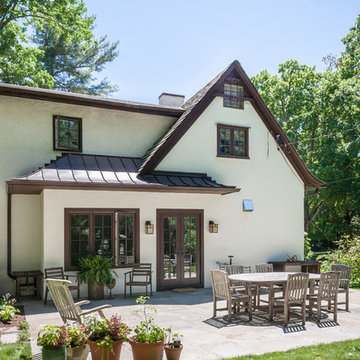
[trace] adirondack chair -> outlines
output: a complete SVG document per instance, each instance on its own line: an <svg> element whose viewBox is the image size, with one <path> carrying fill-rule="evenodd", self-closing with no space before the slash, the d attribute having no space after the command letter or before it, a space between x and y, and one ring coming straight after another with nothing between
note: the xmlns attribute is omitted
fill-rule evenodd
<svg viewBox="0 0 360 360"><path fill-rule="evenodd" d="M91 301L85 300L75 303L74 302L69 289L69 285L71 285L71 281L60 279L46 279L46 284L56 307L64 323L67 324L67 322L76 322L79 324L83 324L84 318L88 315L92 313L98 313L101 317L105 317L102 311L103 309L112 307L112 305L103 305L87 310L83 310L79 307L82 305L89 304Z"/></svg>

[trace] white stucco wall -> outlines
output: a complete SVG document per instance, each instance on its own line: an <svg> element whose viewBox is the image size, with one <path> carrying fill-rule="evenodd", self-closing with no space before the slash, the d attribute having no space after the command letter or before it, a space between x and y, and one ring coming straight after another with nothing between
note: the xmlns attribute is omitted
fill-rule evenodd
<svg viewBox="0 0 360 360"><path fill-rule="evenodd" d="M303 254L303 205L304 185L278 149L274 140L250 104L245 103L245 110L223 108L221 98L216 98L157 168L163 170L205 172L219 182L240 187L240 192L223 196L214 195L89 191L72 191L46 190L39 196L14 196L13 215L24 220L13 235L13 241L17 247L22 244L24 235L31 234L33 245L32 251L39 251L38 257L24 264L14 257L22 257L23 249L18 248L13 256L14 270L25 270L24 266L39 264L40 268L64 265L64 209L80 207L89 208L140 208L140 253L142 262L152 262L156 271L156 228L154 235L145 235L144 222L149 219L156 225L156 209L163 208L204 209L204 264L205 286L210 286L209 270L217 267L216 261L228 261L227 255L234 255L234 262L251 265L272 260L282 260L289 254L296 254L301 258ZM91 153L141 156L170 124L171 119L138 114L128 113L28 100L0 97L0 105L4 105L6 118L0 117L0 124L5 131L0 133L0 164L2 168L0 175L0 244L6 249L6 199L4 181L13 177L27 173L57 155L52 150L52 114L58 114L81 117L89 124L84 127L84 153ZM249 127L249 159L216 158L217 140L216 123ZM6 276L6 252L0 252L1 268L1 292L12 284ZM255 210L251 213L242 212L242 199L253 199ZM211 219L219 224L219 233L209 234L208 223ZM123 292L123 270L118 270L119 279L114 293ZM43 239L39 244L37 236ZM156 277L154 273L154 289Z"/></svg>
<svg viewBox="0 0 360 360"><path fill-rule="evenodd" d="M7 206L6 181L14 177L27 174L62 154L53 150L52 115L60 115L78 117L83 118L83 153L132 156L141 156L172 123L175 118L121 111L101 109L97 108L4 96L0 96L0 224L0 247L4 250L0 252L0 293L14 290L14 285L7 275ZM31 247L29 241L35 241L34 250L38 247L37 240L22 237L28 232L33 235L37 232L41 234L41 220L34 220L35 215L38 211L38 205L35 200L19 200L15 205L14 212L19 215L13 227L13 240L17 248L26 241L26 246ZM13 256L13 270L26 270L31 264L26 261L24 263ZM34 205L34 212L25 210L31 207ZM34 230L37 225L40 229ZM21 205L19 201L25 202ZM23 211L18 209L23 207Z"/></svg>
<svg viewBox="0 0 360 360"><path fill-rule="evenodd" d="M42 239L41 225L42 221L41 202L40 195L13 195L12 204L12 268L22 270L32 270L41 268L41 259Z"/></svg>
<svg viewBox="0 0 360 360"><path fill-rule="evenodd" d="M235 185L242 190L237 196L226 196L220 202L226 205L215 220L219 222L224 250L240 257L241 262L250 262L256 259L260 261L277 260L284 260L287 254L297 254L299 258L303 258L303 211L304 189L303 183L277 146L275 141L250 103L245 101L245 110L224 108L222 98L217 96L159 165L156 170L190 171L204 172L225 185ZM217 124L222 124L249 127L249 159L238 159L217 157ZM249 199L253 200L255 210L249 214L242 211L242 199ZM218 255L216 247L208 249L208 256L213 259Z"/></svg>

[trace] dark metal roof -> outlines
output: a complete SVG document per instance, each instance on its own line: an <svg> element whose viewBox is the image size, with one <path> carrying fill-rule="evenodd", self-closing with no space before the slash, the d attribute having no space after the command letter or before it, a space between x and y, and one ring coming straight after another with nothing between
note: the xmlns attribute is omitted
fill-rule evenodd
<svg viewBox="0 0 360 360"><path fill-rule="evenodd" d="M8 182L9 185L25 182L39 185L43 183L49 184L54 183L67 185L72 184L95 184L124 186L147 187L158 187L163 189L165 187L178 188L205 188L223 190L223 194L240 190L232 186L226 186L218 183L203 173L194 173L172 172L157 171L141 176L137 174L142 163L142 159L134 157L105 156L101 155L69 154L65 154L50 163L27 175L15 178Z"/></svg>

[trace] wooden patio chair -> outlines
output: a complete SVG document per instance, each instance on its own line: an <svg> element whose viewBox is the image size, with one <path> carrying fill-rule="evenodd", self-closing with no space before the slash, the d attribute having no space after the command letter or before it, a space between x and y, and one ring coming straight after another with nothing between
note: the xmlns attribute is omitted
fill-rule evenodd
<svg viewBox="0 0 360 360"><path fill-rule="evenodd" d="M152 297L152 276L151 263L141 263L139 264L134 264L132 270L128 271L129 272L124 273L124 297L125 299L127 294L126 289L128 285L130 288L130 296L132 296L132 286L145 286L146 290L146 297L148 294L148 285L150 288L150 293Z"/></svg>
<svg viewBox="0 0 360 360"><path fill-rule="evenodd" d="M240 308L241 303L245 309L246 308L249 316L249 320L253 319L252 318L252 311L251 296L244 294L232 291L229 280L227 272L220 270L210 270L212 286L213 294L213 317L216 317L217 311L228 310L228 321L231 322L232 320L232 312L237 312ZM226 308L217 308L217 298L224 300L226 300L227 304Z"/></svg>
<svg viewBox="0 0 360 360"><path fill-rule="evenodd" d="M333 264L331 270L340 272L340 281L339 286L338 293L344 293L345 295L345 301L343 302L338 302L337 305L345 305L346 312L347 311L349 311L349 289L350 281L351 277L352 267L350 266L339 264Z"/></svg>
<svg viewBox="0 0 360 360"><path fill-rule="evenodd" d="M79 307L82 305L89 304L91 301L85 300L75 303L71 295L69 288L71 282L67 280L59 279L46 279L46 283L55 305L64 323L67 324L67 322L76 322L79 324L83 324L85 317L89 314L97 312L100 316L105 317L102 311L103 309L112 307L112 305L103 305L87 310L83 310Z"/></svg>
<svg viewBox="0 0 360 360"><path fill-rule="evenodd" d="M298 273L294 274L289 274L288 277L285 293L285 295L280 297L270 297L269 309L270 317L271 322L273 319L274 310L275 306L281 305L284 310L284 325L287 326L289 321L290 315L290 306L301 306L302 310L302 324L305 325L306 319L306 296L308 287L309 279L309 274L305 273Z"/></svg>
<svg viewBox="0 0 360 360"><path fill-rule="evenodd" d="M54 267L52 268L46 268L44 269L45 275L45 280L49 278L54 279L58 279L69 280L70 277L76 278L76 282L74 283L70 283L72 284L68 287L70 291L76 290L77 292L77 301L80 301L80 280L78 275L68 275L64 274L64 270L63 267ZM46 306L47 302L48 292L48 288L46 286L44 303Z"/></svg>
<svg viewBox="0 0 360 360"><path fill-rule="evenodd" d="M256 295L257 300L257 304L258 308L260 306L260 302L265 302L263 303L269 304L269 300L261 299L260 294L261 296L261 292L264 292L270 295L270 288L262 285L261 286L257 286ZM255 269L256 273L260 273L273 272L273 264L265 263L260 263L262 264L257 264L255 265ZM282 286L274 285L274 289L278 291L283 291Z"/></svg>
<svg viewBox="0 0 360 360"><path fill-rule="evenodd" d="M309 303L309 314L311 315L316 303L317 315L317 322L320 322L322 309L321 305L322 301L327 301L328 305L327 309L323 311L332 312L334 315L334 321L337 322L337 298L339 286L340 278L340 272L336 271L328 271L330 272L321 273L320 276L319 286L317 294L313 294L307 295L307 299ZM331 310L331 302L333 305L333 310Z"/></svg>
<svg viewBox="0 0 360 360"><path fill-rule="evenodd" d="M247 266L239 265L228 265L226 266L225 267L225 271L229 274L227 275L239 274L243 274L247 270ZM245 294L247 294L247 289L244 283L240 281L232 280L230 280L230 286L233 290L234 291L239 292ZM254 306L256 305L256 287L252 285L251 289L251 293L253 298Z"/></svg>

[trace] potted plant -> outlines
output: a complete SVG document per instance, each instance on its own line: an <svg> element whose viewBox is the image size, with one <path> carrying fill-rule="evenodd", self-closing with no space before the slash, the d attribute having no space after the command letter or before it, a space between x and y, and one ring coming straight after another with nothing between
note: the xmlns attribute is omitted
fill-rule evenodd
<svg viewBox="0 0 360 360"><path fill-rule="evenodd" d="M67 349L67 360L86 360L88 356L90 349L88 343L87 345L88 336L87 332L87 328L83 326L76 326L67 328L68 335L69 339L69 346Z"/></svg>
<svg viewBox="0 0 360 360"><path fill-rule="evenodd" d="M66 360L66 355L67 353L66 348L70 343L67 331L64 325L60 327L55 325L46 325L39 331L37 341L37 345L42 347L42 360Z"/></svg>
<svg viewBox="0 0 360 360"><path fill-rule="evenodd" d="M90 255L80 259L80 269L79 273L80 281L88 284L88 298L91 300L97 300L104 299L104 285L113 283L113 277L118 275L111 269L112 265L112 260L109 258L97 255L95 256Z"/></svg>
<svg viewBox="0 0 360 360"><path fill-rule="evenodd" d="M168 332L168 341L164 346L167 359L168 360L179 360L183 346L181 342L182 335L178 333L171 333L171 327Z"/></svg>
<svg viewBox="0 0 360 360"><path fill-rule="evenodd" d="M125 323L121 322L120 317L113 315L110 319L108 318L89 317L86 322L87 328L89 334L88 343L90 347L92 358L94 360L116 360L120 359L120 355L123 342L128 340L128 335L130 330Z"/></svg>
<svg viewBox="0 0 360 360"><path fill-rule="evenodd" d="M154 323L154 319L149 315L149 311L157 311L154 307L146 304L149 297L142 297L137 298L136 303L142 305L142 310L139 310L143 313L144 319L141 323L134 328L135 335L129 338L129 341L132 348L133 356L133 360L161 360L162 352L167 330L162 328L158 326Z"/></svg>

